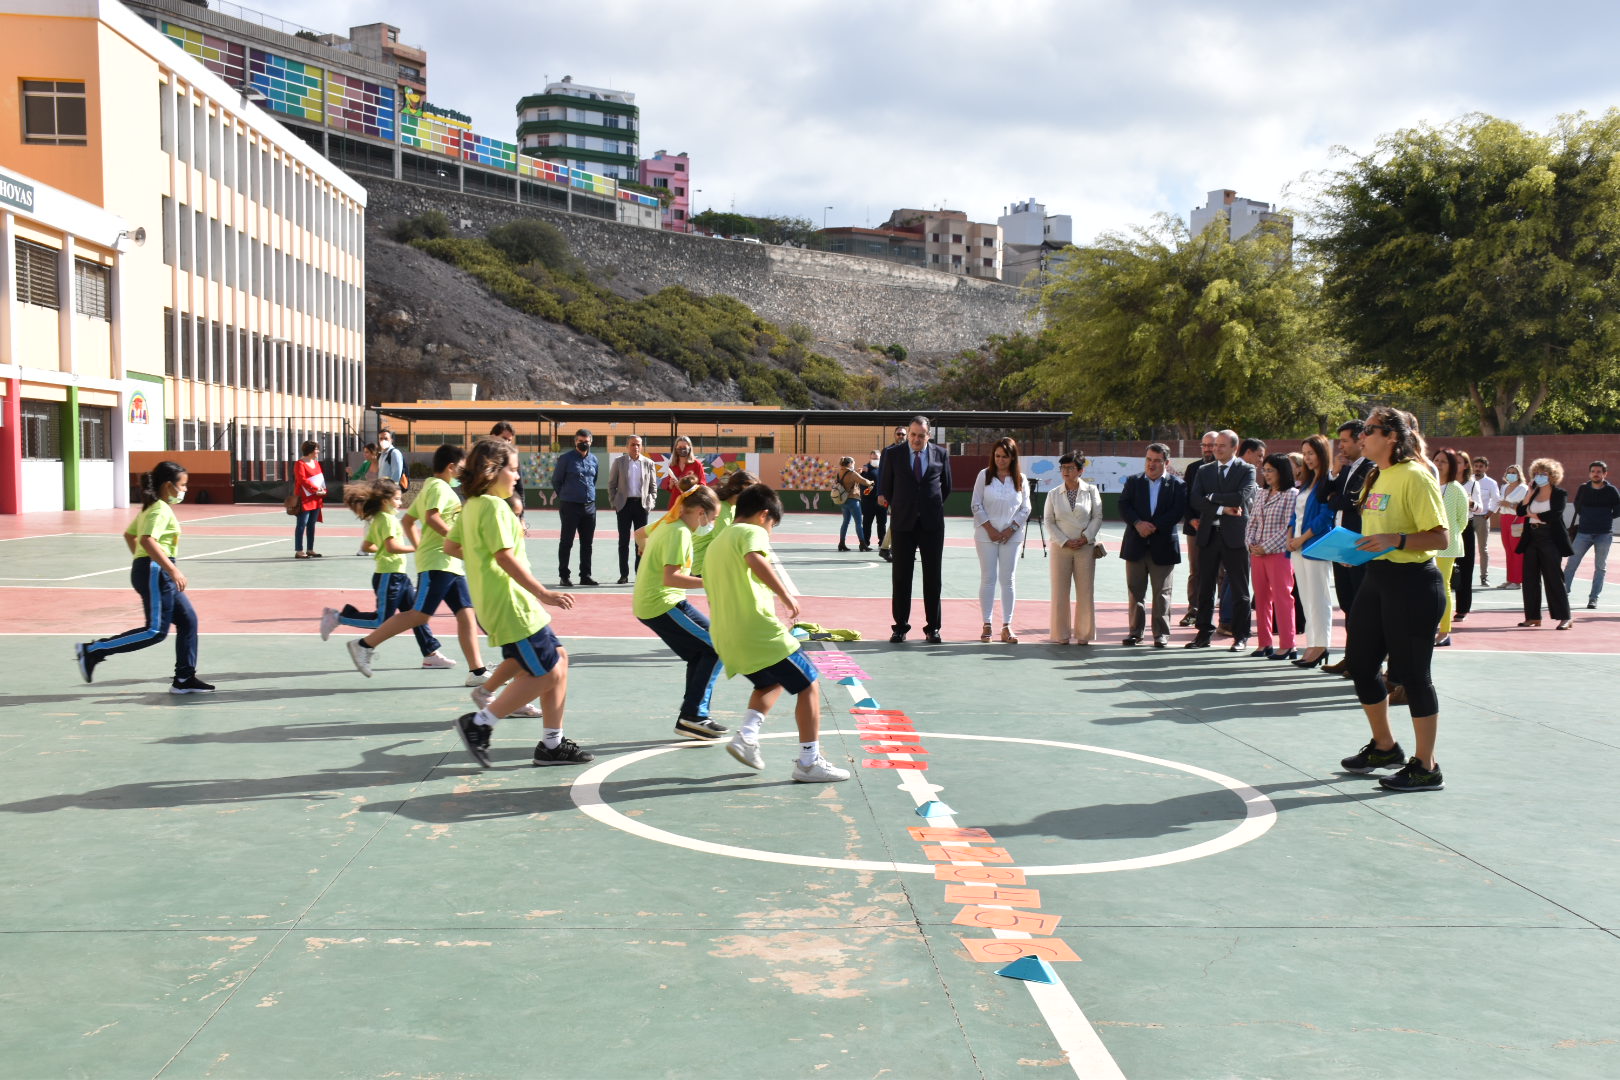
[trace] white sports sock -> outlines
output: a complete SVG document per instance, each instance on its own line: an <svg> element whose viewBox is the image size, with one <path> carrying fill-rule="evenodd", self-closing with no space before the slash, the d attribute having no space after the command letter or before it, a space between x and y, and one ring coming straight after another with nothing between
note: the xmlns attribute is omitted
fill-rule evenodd
<svg viewBox="0 0 1620 1080"><path fill-rule="evenodd" d="M744 719L738 734L746 738L753 739L757 738L762 727L765 717L765 713L749 708L745 713Z"/></svg>
<svg viewBox="0 0 1620 1080"><path fill-rule="evenodd" d="M819 755L819 739L799 743L800 749L798 764L807 767L813 765Z"/></svg>
<svg viewBox="0 0 1620 1080"><path fill-rule="evenodd" d="M543 731L543 744L547 750L555 749L560 745L563 735L563 730L558 728L545 728Z"/></svg>
<svg viewBox="0 0 1620 1080"><path fill-rule="evenodd" d="M479 709L474 715L474 722L480 724L488 726L494 726L499 720L487 707Z"/></svg>

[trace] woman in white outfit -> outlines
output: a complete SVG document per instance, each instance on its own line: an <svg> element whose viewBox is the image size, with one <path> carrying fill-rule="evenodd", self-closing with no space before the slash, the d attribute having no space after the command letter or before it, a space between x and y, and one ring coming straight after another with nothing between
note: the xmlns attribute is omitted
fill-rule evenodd
<svg viewBox="0 0 1620 1080"><path fill-rule="evenodd" d="M1061 456L1059 463L1063 483L1047 495L1043 518L1045 532L1049 539L1051 586L1050 643L1066 644L1072 639L1076 644L1089 645L1095 634L1094 591L1094 564L1099 552L1096 542L1103 523L1102 499L1098 488L1081 479L1085 459L1083 454L1073 453ZM1070 614L1072 588L1072 629Z"/></svg>
<svg viewBox="0 0 1620 1080"><path fill-rule="evenodd" d="M1329 659L1333 618L1331 584L1331 563L1303 557L1303 549L1333 528L1334 512L1327 502L1331 452L1325 436L1313 435L1301 444L1304 468L1299 473L1287 544L1295 581L1295 591L1300 598L1305 620L1306 651L1294 664L1306 668L1325 665Z"/></svg>
<svg viewBox="0 0 1620 1080"><path fill-rule="evenodd" d="M998 581L1001 589L1003 622L1000 637L1001 642L1016 644L1017 640L1011 629L1016 599L1014 573L1031 507L1030 495L1019 468L1016 441L1004 436L993 445L990 465L979 473L974 485L971 504L975 525L975 543L981 570L980 599L983 623L980 641L991 642L994 601Z"/></svg>

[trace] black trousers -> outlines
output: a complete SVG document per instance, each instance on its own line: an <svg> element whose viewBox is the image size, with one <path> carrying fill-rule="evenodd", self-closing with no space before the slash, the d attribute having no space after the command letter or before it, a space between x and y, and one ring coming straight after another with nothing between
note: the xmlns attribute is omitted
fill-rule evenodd
<svg viewBox="0 0 1620 1080"><path fill-rule="evenodd" d="M1355 598L1366 576L1366 565L1346 566L1335 562L1332 567L1336 599L1339 607L1345 615L1348 623L1348 616L1354 605Z"/></svg>
<svg viewBox="0 0 1620 1080"><path fill-rule="evenodd" d="M1464 546L1464 554L1455 562L1451 584L1454 598L1454 617L1466 615L1471 612L1474 571L1476 560L1476 540L1471 519L1465 528L1463 536Z"/></svg>
<svg viewBox="0 0 1620 1080"><path fill-rule="evenodd" d="M873 497L862 497L861 502L863 517L867 525L869 539L875 536L875 543L881 544L887 530L888 508L878 503L877 498Z"/></svg>
<svg viewBox="0 0 1620 1080"><path fill-rule="evenodd" d="M1198 552L1199 596L1197 604L1199 637L1209 637L1214 633L1216 609L1215 599L1218 583L1217 569L1225 569L1225 580L1231 596L1230 624L1235 638L1244 639L1250 635L1252 608L1249 557L1244 547L1226 547L1217 532L1208 546L1200 545Z"/></svg>
<svg viewBox="0 0 1620 1080"><path fill-rule="evenodd" d="M1445 586L1434 559L1423 563L1398 563L1378 559L1366 564L1367 573L1347 619L1345 657L1360 703L1371 704L1386 700L1388 692L1378 671L1386 655L1390 680L1406 689L1411 716L1431 716L1440 711L1431 673L1435 635L1445 609Z"/></svg>
<svg viewBox="0 0 1620 1080"><path fill-rule="evenodd" d="M596 506L590 503L559 501L559 512L561 531L559 546L559 573L562 578L568 579L570 558L576 533L579 539L580 549L579 565L582 578L591 576L592 560L592 547L596 522Z"/></svg>
<svg viewBox="0 0 1620 1080"><path fill-rule="evenodd" d="M891 540L892 606L893 630L899 634L910 630L914 567L919 558L922 565L923 597L925 619L924 632L938 632L942 624L941 610L942 566L944 530L942 522L935 527L904 530L897 527L892 530Z"/></svg>
<svg viewBox="0 0 1620 1080"><path fill-rule="evenodd" d="M649 518L649 511L640 498L627 498L623 506L616 513L618 532L618 555L620 575L627 576L630 571L630 552L632 548L632 537L635 530L646 525ZM635 555L635 566L639 568L641 555L638 551Z"/></svg>
<svg viewBox="0 0 1620 1080"><path fill-rule="evenodd" d="M1554 620L1563 621L1571 617L1568 595L1563 578L1562 557L1552 530L1562 525L1533 526L1526 520L1523 553L1523 580L1522 591L1525 620L1540 619L1542 615L1542 594L1545 589L1548 612Z"/></svg>

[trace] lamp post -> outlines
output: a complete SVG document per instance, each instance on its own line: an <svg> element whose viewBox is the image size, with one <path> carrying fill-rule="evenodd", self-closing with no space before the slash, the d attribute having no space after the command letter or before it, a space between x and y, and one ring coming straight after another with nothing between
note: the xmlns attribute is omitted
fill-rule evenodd
<svg viewBox="0 0 1620 1080"><path fill-rule="evenodd" d="M824 207L823 224L823 231L825 231L827 224L827 213L832 209L836 207L830 205Z"/></svg>

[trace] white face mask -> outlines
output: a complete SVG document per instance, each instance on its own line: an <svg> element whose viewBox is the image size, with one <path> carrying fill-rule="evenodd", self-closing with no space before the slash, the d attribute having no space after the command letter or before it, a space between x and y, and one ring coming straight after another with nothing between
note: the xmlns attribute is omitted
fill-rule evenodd
<svg viewBox="0 0 1620 1080"><path fill-rule="evenodd" d="M714 522L709 522L694 530L693 529L694 535L704 535L713 531L714 527Z"/></svg>
<svg viewBox="0 0 1620 1080"><path fill-rule="evenodd" d="M185 491L180 491L172 497L165 497L165 501L172 505L177 505L183 502L185 495Z"/></svg>
<svg viewBox="0 0 1620 1080"><path fill-rule="evenodd" d="M1510 483L1517 482L1519 476L1515 473L1510 472L1505 475L1505 480Z"/></svg>

